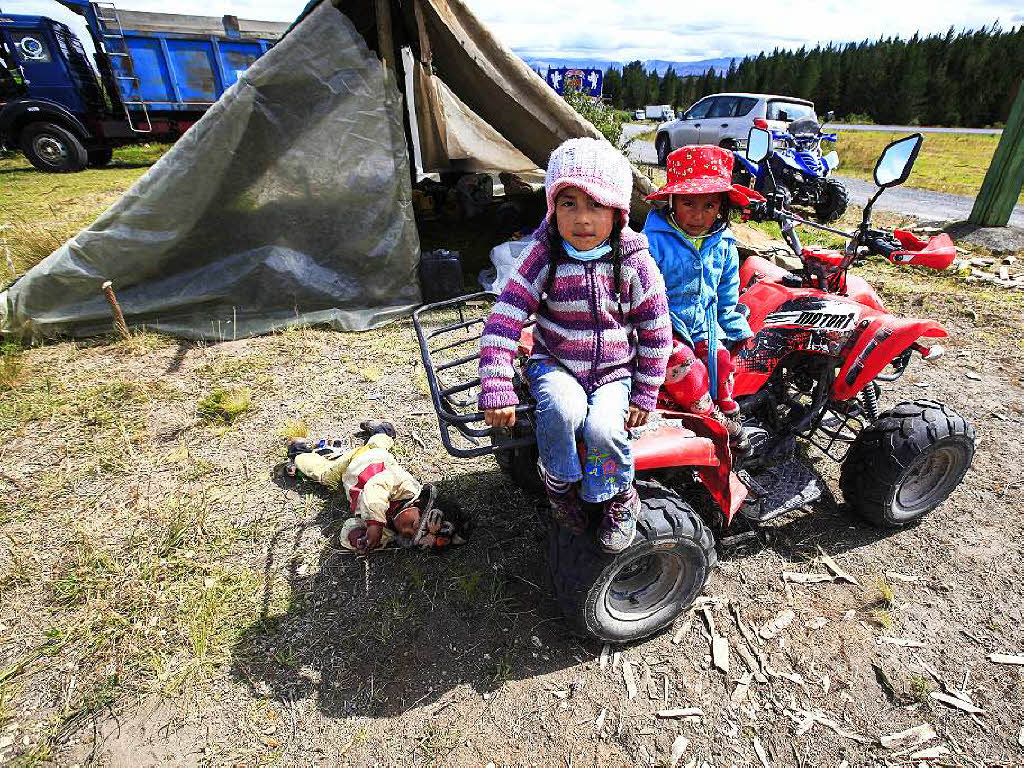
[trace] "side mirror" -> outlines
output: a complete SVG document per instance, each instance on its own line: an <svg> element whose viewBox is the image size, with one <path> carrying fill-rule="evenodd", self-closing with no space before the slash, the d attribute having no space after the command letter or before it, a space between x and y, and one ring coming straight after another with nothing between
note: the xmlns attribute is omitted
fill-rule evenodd
<svg viewBox="0 0 1024 768"><path fill-rule="evenodd" d="M771 136L770 132L759 128L753 128L749 130L746 155L748 159L754 162L760 162L769 156L771 149Z"/></svg>
<svg viewBox="0 0 1024 768"><path fill-rule="evenodd" d="M825 122L832 122L835 118L835 113L832 109L826 112L825 118Z"/></svg>
<svg viewBox="0 0 1024 768"><path fill-rule="evenodd" d="M876 185L883 188L900 185L906 181L917 158L923 139L922 134L918 133L890 143L884 150L876 164L873 175Z"/></svg>

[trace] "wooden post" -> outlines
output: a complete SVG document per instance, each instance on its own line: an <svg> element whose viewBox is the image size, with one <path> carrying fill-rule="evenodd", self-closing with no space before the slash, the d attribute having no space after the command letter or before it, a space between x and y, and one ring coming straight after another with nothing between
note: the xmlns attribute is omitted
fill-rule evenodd
<svg viewBox="0 0 1024 768"><path fill-rule="evenodd" d="M125 322L122 311L116 298L113 290L111 281L107 281L102 284L102 289L111 307L112 313L114 317L114 324L117 331L124 340L130 339L130 334Z"/></svg>
<svg viewBox="0 0 1024 768"><path fill-rule="evenodd" d="M1017 95L1002 135L969 218L971 223L981 226L999 227L1006 226L1024 184L1024 79L1018 86Z"/></svg>
<svg viewBox="0 0 1024 768"><path fill-rule="evenodd" d="M390 0L375 0L379 52L383 65L394 73L396 69L394 60L394 42L392 26L391 5Z"/></svg>

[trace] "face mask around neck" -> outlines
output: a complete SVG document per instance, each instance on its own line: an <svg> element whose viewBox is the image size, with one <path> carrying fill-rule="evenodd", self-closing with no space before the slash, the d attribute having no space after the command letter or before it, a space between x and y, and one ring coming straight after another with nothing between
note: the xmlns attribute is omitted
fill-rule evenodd
<svg viewBox="0 0 1024 768"><path fill-rule="evenodd" d="M582 262L587 262L596 260L606 255L612 251L612 246L606 241L602 244L594 248L587 251L581 251L572 246L569 242L563 239L563 245L566 252L569 257Z"/></svg>

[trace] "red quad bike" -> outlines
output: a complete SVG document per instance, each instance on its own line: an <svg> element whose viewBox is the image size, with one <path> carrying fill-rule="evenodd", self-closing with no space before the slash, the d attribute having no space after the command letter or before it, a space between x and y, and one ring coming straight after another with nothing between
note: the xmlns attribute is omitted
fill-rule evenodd
<svg viewBox="0 0 1024 768"><path fill-rule="evenodd" d="M905 372L914 354L934 360L942 348L922 346L920 339L948 336L935 321L899 318L889 313L871 286L847 269L865 253L881 254L895 263L947 268L956 254L952 241L944 234L924 243L904 231L889 233L870 228L870 207L885 188L905 182L923 139L916 135L891 143L878 161L874 177L880 188L866 208L862 224L849 237L845 253L801 247L793 225L804 222L771 196L753 215L776 220L804 268L791 273L760 257L748 257L741 267L741 301L755 335L736 354L735 392L752 448L743 457L731 454L726 430L714 420L680 411L673 398L672 368L649 424L631 435L642 505L634 542L617 556L603 552L595 539L600 510L591 510L591 529L578 536L551 523L549 538L549 564L557 600L574 630L606 642L626 642L648 636L666 627L699 596L717 560L713 530L725 530L739 514L756 524L811 504L824 492L824 482L795 449L802 439L841 464L840 488L848 505L874 525L898 527L909 525L942 503L963 479L974 457L974 431L965 419L940 403L922 399L879 411L880 382L892 382ZM520 401L513 430L487 429L476 406L479 341L491 295L480 293L422 307L414 313L414 323L444 446L454 457L492 455L517 484L540 494L531 396L520 374L514 380ZM754 128L750 140L752 160L771 138ZM531 327L524 329L519 352L524 362L532 345Z"/></svg>

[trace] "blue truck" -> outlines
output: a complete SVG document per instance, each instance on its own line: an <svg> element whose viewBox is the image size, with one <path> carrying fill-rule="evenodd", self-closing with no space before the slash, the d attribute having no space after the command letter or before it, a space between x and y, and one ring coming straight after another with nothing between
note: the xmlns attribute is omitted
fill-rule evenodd
<svg viewBox="0 0 1024 768"><path fill-rule="evenodd" d="M83 20L77 26L89 34L85 40L68 24L45 15L4 14L0 3L0 147L21 150L36 168L50 172L73 172L110 163L114 147L135 143L175 141L286 31L288 24L246 20L231 16L221 18L118 10L112 3L86 0L58 0Z"/></svg>

